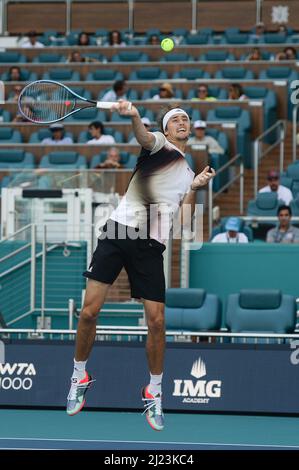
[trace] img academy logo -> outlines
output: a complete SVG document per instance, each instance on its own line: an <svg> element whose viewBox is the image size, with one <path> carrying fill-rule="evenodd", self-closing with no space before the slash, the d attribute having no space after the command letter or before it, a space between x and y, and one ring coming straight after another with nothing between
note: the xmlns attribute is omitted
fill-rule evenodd
<svg viewBox="0 0 299 470"><path fill-rule="evenodd" d="M32 376L36 376L36 371L33 363L14 363L12 364L8 363L0 364L0 390L31 390L33 383Z"/></svg>
<svg viewBox="0 0 299 470"><path fill-rule="evenodd" d="M173 397L182 397L182 403L202 404L208 404L211 398L221 398L221 391L222 381L218 380L208 380L203 378L207 375L206 365L200 357L198 360L194 362L190 373L196 380L188 380L174 379L174 388Z"/></svg>

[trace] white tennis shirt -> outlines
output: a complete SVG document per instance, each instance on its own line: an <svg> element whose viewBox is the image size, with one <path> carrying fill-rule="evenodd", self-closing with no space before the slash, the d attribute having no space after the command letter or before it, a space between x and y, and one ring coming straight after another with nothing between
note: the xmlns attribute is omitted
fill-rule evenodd
<svg viewBox="0 0 299 470"><path fill-rule="evenodd" d="M150 150L142 148L126 192L119 205L111 214L110 219L127 226L142 228L149 227L150 237L155 239L164 244L169 235L172 223L171 222L173 215L178 209L186 193L188 193L195 174L189 166L185 158L185 154L178 149L175 145L168 141L162 132L154 132L155 142L154 147Z"/></svg>

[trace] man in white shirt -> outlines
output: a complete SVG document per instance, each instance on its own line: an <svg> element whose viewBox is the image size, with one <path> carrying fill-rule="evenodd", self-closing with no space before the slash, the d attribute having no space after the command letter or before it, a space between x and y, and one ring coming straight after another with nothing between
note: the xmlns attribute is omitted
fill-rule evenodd
<svg viewBox="0 0 299 470"><path fill-rule="evenodd" d="M198 121L195 121L193 126L194 130L194 137L189 138L188 143L188 144L193 145L199 144L206 145L207 147L208 153L212 154L213 153L219 154L223 154L224 150L214 138L205 134L207 126L206 122L201 120L196 120Z"/></svg>
<svg viewBox="0 0 299 470"><path fill-rule="evenodd" d="M267 179L269 183L268 185L264 187L259 190L260 193L269 192L276 192L277 194L278 199L282 201L288 206L293 199L292 191L288 188L282 185L280 185L280 176L278 171L272 169L272 170L269 171Z"/></svg>
<svg viewBox="0 0 299 470"><path fill-rule="evenodd" d="M226 232L220 233L214 236L211 242L214 243L248 243L248 239L246 235L244 233L240 232L239 233L240 227L240 222L239 218L235 217L231 217L226 221L225 228Z"/></svg>
<svg viewBox="0 0 299 470"><path fill-rule="evenodd" d="M54 123L49 126L52 136L47 138L44 138L41 143L41 144L46 145L69 145L73 144L73 141L71 137L68 137L64 136L64 128L63 124L59 123Z"/></svg>
<svg viewBox="0 0 299 470"><path fill-rule="evenodd" d="M110 286L118 276L123 266L127 271L131 287L131 296L142 300L144 306L148 329L146 348L151 382L142 389L142 397L147 421L154 430L161 431L164 427L164 417L162 407L162 383L165 341L165 322L164 318L165 296L165 281L163 263L163 250L172 224L167 224L168 230L161 233L157 229L161 212L158 207L170 207L171 211L178 210L184 226L188 216L194 213L196 201L196 191L207 184L215 175L215 171L207 166L201 173L195 176L185 157L185 151L190 131L190 119L186 111L179 108L170 109L163 115L161 123L161 132L148 132L142 122L137 108L127 101L123 101L114 105L113 109L122 115L131 117L133 130L137 140L142 148L126 192L119 205L110 216L99 237L98 244L88 269L84 274L88 279L85 297L80 317L77 334L73 373L67 405L67 413L72 416L81 411L85 402L85 394L92 380L86 369L86 363L92 349L96 332L97 315L104 303Z"/></svg>
<svg viewBox="0 0 299 470"><path fill-rule="evenodd" d="M26 41L22 43L21 47L24 48L43 48L45 47L44 44L37 40L37 33L34 31L30 31L28 34L27 39Z"/></svg>
<svg viewBox="0 0 299 470"><path fill-rule="evenodd" d="M118 101L121 100L126 100L126 82L123 80L118 80L113 84L113 88L105 93L101 99L101 101L112 102Z"/></svg>
<svg viewBox="0 0 299 470"><path fill-rule="evenodd" d="M99 121L94 121L89 125L88 129L92 137L92 139L88 141L87 140L87 144L96 145L107 145L114 144L115 140L113 136L104 134L104 125Z"/></svg>

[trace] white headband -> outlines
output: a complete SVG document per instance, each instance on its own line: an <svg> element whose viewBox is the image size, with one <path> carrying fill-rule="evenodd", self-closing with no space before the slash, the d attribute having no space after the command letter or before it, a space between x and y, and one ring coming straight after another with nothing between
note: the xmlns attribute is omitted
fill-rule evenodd
<svg viewBox="0 0 299 470"><path fill-rule="evenodd" d="M188 117L188 119L190 119L188 115L183 109L179 108L174 108L176 109L171 109L171 110L167 112L163 118L162 124L164 133L166 128L166 127L170 118L177 114L182 114Z"/></svg>

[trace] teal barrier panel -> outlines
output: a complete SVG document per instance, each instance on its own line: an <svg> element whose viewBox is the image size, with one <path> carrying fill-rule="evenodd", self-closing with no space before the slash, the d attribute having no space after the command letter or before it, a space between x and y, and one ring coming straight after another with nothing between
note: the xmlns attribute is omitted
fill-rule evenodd
<svg viewBox="0 0 299 470"><path fill-rule="evenodd" d="M225 308L227 298L229 294L238 292L242 289L280 289L283 293L299 297L299 245L257 244L223 244L205 243L200 250L190 250L189 287L198 287L206 289L210 293L218 294Z"/></svg>

